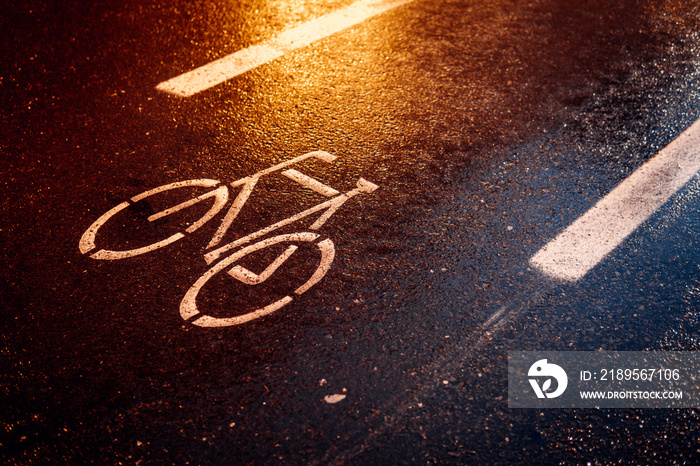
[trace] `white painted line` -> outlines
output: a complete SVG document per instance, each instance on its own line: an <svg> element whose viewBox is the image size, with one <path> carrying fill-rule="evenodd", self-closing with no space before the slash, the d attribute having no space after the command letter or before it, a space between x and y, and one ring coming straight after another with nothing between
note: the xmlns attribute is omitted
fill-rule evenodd
<svg viewBox="0 0 700 466"><path fill-rule="evenodd" d="M502 306L499 310L492 315L483 325L483 327L487 328L488 327L495 321L501 317L507 309L507 306Z"/></svg>
<svg viewBox="0 0 700 466"><path fill-rule="evenodd" d="M317 245L321 252L322 256L319 266L310 279L303 285L295 290L294 294L301 295L322 279L329 270L334 259L335 255L335 250L333 242L327 238L317 243Z"/></svg>
<svg viewBox="0 0 700 466"><path fill-rule="evenodd" d="M289 169L282 172L281 174L290 179L322 195L328 197L336 196L340 193L336 190L294 169Z"/></svg>
<svg viewBox="0 0 700 466"><path fill-rule="evenodd" d="M358 24L372 17L413 1L414 0L361 0L341 9L307 22L282 33L276 37L257 45L246 48L159 84L156 89L182 97L189 97L282 56L289 52L307 45Z"/></svg>
<svg viewBox="0 0 700 466"><path fill-rule="evenodd" d="M646 220L700 170L700 120L698 120L669 145L644 164L587 212L532 257L529 263L553 278L571 281L579 280Z"/></svg>
<svg viewBox="0 0 700 466"><path fill-rule="evenodd" d="M241 179L231 183L231 187L243 186L221 224L215 233L207 247L210 248L218 244L226 233L246 202L250 196L257 182L261 177L266 175L311 158L315 158L323 161L327 163L332 163L337 157L325 151L312 151L264 170L252 176Z"/></svg>
<svg viewBox="0 0 700 466"><path fill-rule="evenodd" d="M232 184L233 188L242 183L243 187L234 201L231 208L228 211L207 247L210 248L218 244L226 233L246 202L250 196L259 178L255 177L248 177Z"/></svg>
<svg viewBox="0 0 700 466"><path fill-rule="evenodd" d="M147 219L150 221L154 221L181 210L189 207L203 200L212 197L216 198L214 204L207 214L201 218L195 223L186 229L187 233L192 233L195 231L212 218L224 207L228 200L228 190L225 186L221 186L213 191L204 194L185 202L156 214L152 215Z"/></svg>

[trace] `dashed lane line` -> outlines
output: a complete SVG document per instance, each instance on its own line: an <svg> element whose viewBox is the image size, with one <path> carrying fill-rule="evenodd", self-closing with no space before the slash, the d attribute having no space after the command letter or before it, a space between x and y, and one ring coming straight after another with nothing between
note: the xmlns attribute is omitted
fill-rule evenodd
<svg viewBox="0 0 700 466"><path fill-rule="evenodd" d="M158 90L182 97L189 97L226 81L234 77L282 56L289 52L307 45L358 24L368 19L414 0L361 0L344 8L312 20L286 31L263 43L251 46L161 83L156 86Z"/></svg>
<svg viewBox="0 0 700 466"><path fill-rule="evenodd" d="M546 245L531 258L530 264L551 277L566 281L576 281L580 279L631 234L674 194L686 184L700 169L700 120L698 120L666 147L644 164L587 212Z"/></svg>

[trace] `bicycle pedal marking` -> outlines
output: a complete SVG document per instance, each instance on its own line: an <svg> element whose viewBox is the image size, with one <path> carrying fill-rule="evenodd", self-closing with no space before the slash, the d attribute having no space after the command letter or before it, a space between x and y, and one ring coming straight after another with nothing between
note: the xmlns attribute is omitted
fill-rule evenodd
<svg viewBox="0 0 700 466"><path fill-rule="evenodd" d="M275 172L329 199L303 211L204 254L205 262L210 265L221 258L195 282L186 293L180 305L180 315L185 321L201 327L221 327L241 324L272 313L291 302L319 282L329 270L335 257L335 247L331 240L316 233L343 204L356 195L373 193L379 186L360 177L354 189L343 193L295 169L288 167L308 159L314 158L326 163L332 163L337 157L325 151L313 151L227 184L211 179L196 179L175 182L145 191L114 207L98 218L82 235L78 244L80 253L97 260L121 260L141 255L169 246L200 228L223 211L229 201L230 188L239 190L206 248L217 247L250 197L260 178ZM246 285L252 286L264 283L297 251L298 245L291 244L258 274L235 262L252 253L284 242L303 243L316 246L320 253L320 262L310 278L290 294L244 314L232 317L216 317L203 314L197 307L196 299L201 290L210 279L226 269L229 276ZM101 228L129 207L154 195L186 187L214 189L151 215L146 218L151 223L213 198L212 206L191 225L182 231L143 247L120 251L96 248L96 237ZM321 214L308 228L313 231L283 234L263 239L266 235L316 213ZM230 252L231 256L221 259L223 255Z"/></svg>
<svg viewBox="0 0 700 466"><path fill-rule="evenodd" d="M257 275L249 270L239 265L234 266L228 273L232 277L237 279L245 284L251 285L255 285L263 283L299 248L293 245L290 246L279 256L263 271Z"/></svg>

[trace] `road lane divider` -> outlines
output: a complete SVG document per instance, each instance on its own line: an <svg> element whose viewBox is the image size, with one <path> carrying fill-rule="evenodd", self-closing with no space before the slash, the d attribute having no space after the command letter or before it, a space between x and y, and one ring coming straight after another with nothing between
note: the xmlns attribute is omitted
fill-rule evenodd
<svg viewBox="0 0 700 466"><path fill-rule="evenodd" d="M251 46L156 85L157 90L183 97L189 97L215 86L268 62L281 57L289 52L306 46L314 42L358 24L368 19L414 0L361 0L339 10L304 23L260 44Z"/></svg>
<svg viewBox="0 0 700 466"><path fill-rule="evenodd" d="M612 191L534 255L529 261L530 265L553 278L566 281L577 281L619 245L700 170L700 120L698 120L666 147L639 168Z"/></svg>

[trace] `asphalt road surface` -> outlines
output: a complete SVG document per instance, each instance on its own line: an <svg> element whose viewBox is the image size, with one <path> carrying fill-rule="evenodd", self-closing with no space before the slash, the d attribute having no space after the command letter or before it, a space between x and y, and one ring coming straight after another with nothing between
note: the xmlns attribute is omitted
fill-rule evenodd
<svg viewBox="0 0 700 466"><path fill-rule="evenodd" d="M572 279L564 276L570 268L542 269L531 258L700 119L700 8L696 1L467 0L355 3L349 0L281 2L170 1L47 2L41 0L4 5L0 20L3 54L0 79L0 265L0 455L7 464L692 464L700 461L700 413L695 409L509 409L506 364L509 350L700 351L700 180L691 169L685 181ZM626 212L628 201L613 207Z"/></svg>

